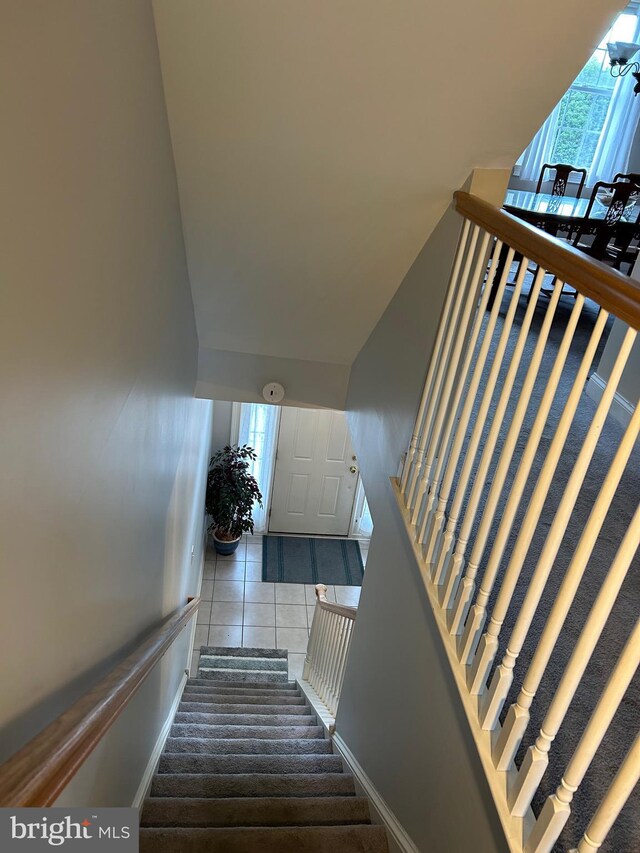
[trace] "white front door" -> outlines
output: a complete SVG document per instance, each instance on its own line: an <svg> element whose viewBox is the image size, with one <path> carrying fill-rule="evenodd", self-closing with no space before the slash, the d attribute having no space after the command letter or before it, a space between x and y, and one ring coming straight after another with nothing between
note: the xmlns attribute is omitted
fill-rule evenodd
<svg viewBox="0 0 640 853"><path fill-rule="evenodd" d="M332 535L348 535L358 477L356 458L351 443L345 413L335 411L282 407L269 525L269 532Z"/></svg>

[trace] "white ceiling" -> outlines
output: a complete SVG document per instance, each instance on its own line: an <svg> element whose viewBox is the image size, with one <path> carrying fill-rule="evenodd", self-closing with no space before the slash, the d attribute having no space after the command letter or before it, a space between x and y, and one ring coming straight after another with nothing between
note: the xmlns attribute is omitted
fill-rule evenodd
<svg viewBox="0 0 640 853"><path fill-rule="evenodd" d="M367 338L452 196L474 166L510 166L599 40L619 2L615 0L540 0L524 5L505 0L267 0L153 0L158 40L180 195L185 239L201 347L349 365Z"/></svg>

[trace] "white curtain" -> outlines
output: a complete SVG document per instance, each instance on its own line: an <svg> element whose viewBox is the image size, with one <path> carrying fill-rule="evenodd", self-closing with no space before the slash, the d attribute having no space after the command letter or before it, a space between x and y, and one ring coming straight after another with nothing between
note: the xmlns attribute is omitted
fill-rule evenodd
<svg viewBox="0 0 640 853"><path fill-rule="evenodd" d="M589 184L592 185L599 180L611 181L617 172L626 172L632 144L640 116L640 95L635 96L633 91L635 82L630 73L624 77L617 80L609 105L604 124L589 173ZM640 19L639 17L632 42L637 43L640 37Z"/></svg>
<svg viewBox="0 0 640 853"><path fill-rule="evenodd" d="M520 172L519 177L523 180L533 181L537 182L542 165L550 160L555 140L560 110L560 103L558 103L552 112L540 128L519 160L520 164Z"/></svg>
<svg viewBox="0 0 640 853"><path fill-rule="evenodd" d="M253 511L254 525L254 532L259 533L266 532L268 525L268 506L270 497L277 440L280 408L269 404L251 404L241 403L240 408L238 435L238 445L248 444L257 452L257 458L251 465L251 472L256 479L263 498L263 507L261 508L256 504Z"/></svg>

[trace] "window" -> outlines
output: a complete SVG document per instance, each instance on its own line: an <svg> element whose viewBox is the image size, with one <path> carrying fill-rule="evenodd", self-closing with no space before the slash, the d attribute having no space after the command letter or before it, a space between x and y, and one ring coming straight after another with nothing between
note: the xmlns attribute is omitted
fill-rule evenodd
<svg viewBox="0 0 640 853"><path fill-rule="evenodd" d="M609 62L606 45L609 41L633 41L637 24L636 14L625 13L620 16L561 100L555 136L551 150L550 161L569 163L587 169L591 166L604 124L616 81L609 72ZM626 85L632 85L631 80L625 80Z"/></svg>

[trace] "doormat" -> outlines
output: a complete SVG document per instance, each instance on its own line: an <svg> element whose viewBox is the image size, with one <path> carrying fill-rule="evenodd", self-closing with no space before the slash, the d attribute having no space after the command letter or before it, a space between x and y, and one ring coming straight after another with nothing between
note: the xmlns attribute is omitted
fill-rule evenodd
<svg viewBox="0 0 640 853"><path fill-rule="evenodd" d="M339 585L354 585L361 586L364 570L359 544L357 540L269 535L263 535L263 546L262 580L270 582Z"/></svg>

